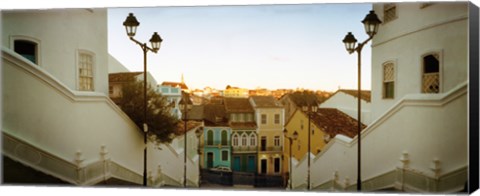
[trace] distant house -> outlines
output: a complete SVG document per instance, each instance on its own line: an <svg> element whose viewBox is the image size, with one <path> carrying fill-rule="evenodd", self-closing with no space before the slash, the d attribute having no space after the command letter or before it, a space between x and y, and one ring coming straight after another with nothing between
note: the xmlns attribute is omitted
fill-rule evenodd
<svg viewBox="0 0 480 196"><path fill-rule="evenodd" d="M249 90L245 88L233 87L227 86L227 87L224 91L224 97L240 97L247 98L249 95Z"/></svg>
<svg viewBox="0 0 480 196"><path fill-rule="evenodd" d="M283 152L283 143L284 117L285 115L283 106L272 96L253 96L249 98L250 103L254 109L255 113L255 118L257 126L257 132L259 141L258 160L258 174L278 175L282 175L282 167L281 160Z"/></svg>
<svg viewBox="0 0 480 196"><path fill-rule="evenodd" d="M232 134L231 138L232 144L232 167L233 171L252 172L257 172L257 141L258 141L256 129L257 131L254 115L254 110L249 102L248 98L224 98L225 107L230 126L232 130Z"/></svg>
<svg viewBox="0 0 480 196"><path fill-rule="evenodd" d="M358 100L358 91L356 90L339 89L326 100L319 105L319 107L324 108L335 108L339 110L353 118L357 119L358 117L357 111L358 107L357 108ZM371 91L361 91L361 108L362 112L361 117L361 122L368 125L371 121L370 111L371 105Z"/></svg>
<svg viewBox="0 0 480 196"><path fill-rule="evenodd" d="M171 109L171 114L180 118L182 114L181 109L180 107L179 109L179 103L182 98L181 93L181 87L179 86L164 85L165 82L160 85L157 85L157 90L161 95L166 97L168 103Z"/></svg>
<svg viewBox="0 0 480 196"><path fill-rule="evenodd" d="M310 104L314 104L318 106L321 101L321 99L317 94L310 92L306 91L300 92L301 91L297 91L295 92L286 94L279 99L280 103L282 104L285 109L285 119L290 119L294 113L297 109L301 109L302 106Z"/></svg>

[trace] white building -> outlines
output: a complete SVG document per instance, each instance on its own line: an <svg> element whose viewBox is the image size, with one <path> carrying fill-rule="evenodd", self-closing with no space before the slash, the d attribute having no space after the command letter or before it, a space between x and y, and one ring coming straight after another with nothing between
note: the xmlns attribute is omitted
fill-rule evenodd
<svg viewBox="0 0 480 196"><path fill-rule="evenodd" d="M469 22L467 2L449 3L380 3L372 5L374 10L382 22L377 35L372 40L372 58L371 123L362 132L362 165L361 169L362 191L383 190L414 192L444 192L448 193L462 191L467 180L468 161L467 157L468 147L468 108L467 104L468 88L468 30ZM332 190L351 191L356 190L357 172L357 155L358 137L352 139L336 136L313 160L311 171L312 178L311 187L316 190ZM293 177L295 181L295 174L302 175L305 170L295 170L295 168L304 168L305 160L294 166ZM295 182L297 190L306 187L306 181ZM358 34L363 32L353 32Z"/></svg>
<svg viewBox="0 0 480 196"><path fill-rule="evenodd" d="M142 133L128 116L109 98L108 75L111 70L123 71L108 53L107 40L107 9L69 9L57 10L48 10L8 11L2 10L1 32L2 88L2 155L21 165L54 177L69 184L82 185L92 185L101 183L142 184L144 143ZM147 161L149 177L164 163L149 157ZM198 183L198 169L187 176L191 186ZM165 152L149 147L149 156L159 156ZM189 159L190 168L198 168L198 162L192 154ZM8 182L8 176L3 176L4 182ZM176 149L177 155L182 150ZM193 149L197 148L193 145L189 145Z"/></svg>
<svg viewBox="0 0 480 196"><path fill-rule="evenodd" d="M319 105L320 108L335 108L339 110L353 118L358 119L358 105L357 107L358 101L357 97L358 93L356 90L339 89L326 100ZM370 113L371 101L370 91L361 91L361 111L362 109L361 118L361 122L367 125L371 122Z"/></svg>

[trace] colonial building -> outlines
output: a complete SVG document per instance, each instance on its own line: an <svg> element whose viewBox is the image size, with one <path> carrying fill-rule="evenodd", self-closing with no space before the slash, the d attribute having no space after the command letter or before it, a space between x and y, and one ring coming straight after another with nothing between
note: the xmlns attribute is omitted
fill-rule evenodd
<svg viewBox="0 0 480 196"><path fill-rule="evenodd" d="M449 193L463 191L467 182L468 160L468 55L469 2L436 2L434 3L379 3L373 5L373 9L382 22L377 33L372 41L372 64L363 66L372 66L371 111L371 123L361 132L361 167L357 168L358 136L352 139L338 135L325 146L323 151L314 158L311 168L311 187L315 190L336 190L355 191L357 178L362 181L362 191L387 190L411 192L434 192ZM306 184L303 167L305 163L300 161L293 169L293 187L299 189L304 189ZM361 176L357 176L357 171L361 171ZM362 20L350 18L344 20Z"/></svg>
<svg viewBox="0 0 480 196"><path fill-rule="evenodd" d="M296 92L286 94L280 98L280 102L283 106L285 109L285 119L290 119L294 113L297 109L301 109L302 106L307 105L310 103L318 107L318 106L321 102L321 101L320 97L316 94L312 92L305 91L301 92L300 91L296 91Z"/></svg>
<svg viewBox="0 0 480 196"><path fill-rule="evenodd" d="M255 122L254 115L254 110L249 102L248 98L224 98L226 112L229 119L229 125L232 130L231 142L232 140L232 167L233 171L250 172L257 172L257 145L258 141L257 134L257 126Z"/></svg>
<svg viewBox="0 0 480 196"><path fill-rule="evenodd" d="M11 171L26 170L19 179L19 173L11 172L2 173L4 183L64 183L85 186L99 184L142 185L143 173L144 148L143 133L133 122L109 97L109 73L120 72L129 72L121 64L108 54L107 9L50 9L48 10L2 10L1 24L2 98L2 157L9 160L8 165L3 165L3 171ZM184 159L156 159L156 157L178 157L184 152L194 152L194 150L163 143L160 151L155 144L148 142L147 168L148 186L179 185L184 170L165 170L173 165L177 167ZM198 186L198 161L192 153L188 157L187 166L194 169L188 170L187 179L189 186ZM191 129L188 135L195 135ZM187 147L197 148L193 144ZM44 181L52 178L57 179Z"/></svg>
<svg viewBox="0 0 480 196"><path fill-rule="evenodd" d="M253 96L248 99L255 111L255 118L257 126L257 137L259 141L258 146L258 174L278 175L282 175L282 167L281 160L283 152L283 133L285 120L284 119L285 114L282 106L276 99L271 96Z"/></svg>
<svg viewBox="0 0 480 196"><path fill-rule="evenodd" d="M204 168L211 168L219 166L231 168L231 135L232 131L228 124L228 121L225 110L225 106L222 104L205 104L204 107L204 120L203 139L204 137L203 146Z"/></svg>

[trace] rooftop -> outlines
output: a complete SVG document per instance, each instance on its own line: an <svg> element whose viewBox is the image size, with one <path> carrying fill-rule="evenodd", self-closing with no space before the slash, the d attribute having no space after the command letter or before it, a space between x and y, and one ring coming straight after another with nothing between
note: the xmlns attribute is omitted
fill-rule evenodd
<svg viewBox="0 0 480 196"><path fill-rule="evenodd" d="M135 77L141 74L143 74L143 72L121 72L117 73L110 73L109 76L109 82L128 82L135 81Z"/></svg>
<svg viewBox="0 0 480 196"><path fill-rule="evenodd" d="M272 96L252 96L249 98L253 101L254 107L261 108L282 108L282 105Z"/></svg>
<svg viewBox="0 0 480 196"><path fill-rule="evenodd" d="M203 118L207 126L228 126L228 121L226 117L226 115L225 106L220 104L205 104L204 107L203 114Z"/></svg>
<svg viewBox="0 0 480 196"><path fill-rule="evenodd" d="M337 134L341 134L347 136L351 138L355 137L357 134L357 120L351 117L337 109L333 108L319 108L312 118L313 123L318 127L323 129L327 133L329 134L331 138L335 137ZM362 123L362 130L367 127Z"/></svg>
<svg viewBox="0 0 480 196"><path fill-rule="evenodd" d="M173 82L164 81L161 85L164 86L179 87L183 90L187 90L188 88L188 87L185 83Z"/></svg>
<svg viewBox="0 0 480 196"><path fill-rule="evenodd" d="M309 92L305 91L301 92L297 91L297 92L287 94L284 96L288 96L293 103L298 107L309 105L317 105L322 102L322 101L318 95L312 92Z"/></svg>
<svg viewBox="0 0 480 196"><path fill-rule="evenodd" d="M337 93L339 92L343 92L350 95L355 97L356 99L358 96L358 90L346 89L339 89L338 91L334 93L331 97L332 97ZM371 91L367 91L363 90L365 91L361 91L361 99L365 100L366 102L370 102L371 100Z"/></svg>
<svg viewBox="0 0 480 196"><path fill-rule="evenodd" d="M249 98L224 98L224 102L226 111L230 113L248 113L252 112L253 113L254 111L248 99Z"/></svg>

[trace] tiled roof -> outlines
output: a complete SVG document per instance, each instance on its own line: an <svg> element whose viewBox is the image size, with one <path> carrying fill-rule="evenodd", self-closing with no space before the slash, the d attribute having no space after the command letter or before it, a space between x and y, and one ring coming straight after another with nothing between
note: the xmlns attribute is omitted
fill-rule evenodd
<svg viewBox="0 0 480 196"><path fill-rule="evenodd" d="M243 113L254 112L254 111L248 99L249 98L224 98L224 102L226 111L230 113Z"/></svg>
<svg viewBox="0 0 480 196"><path fill-rule="evenodd" d="M192 107L187 113L187 119L190 120L203 120L204 116L204 106L202 105L192 105ZM180 110L183 114L183 108L180 108Z"/></svg>
<svg viewBox="0 0 480 196"><path fill-rule="evenodd" d="M121 72L117 73L110 73L109 76L109 82L128 82L135 81L135 77L141 74L143 74L143 72Z"/></svg>
<svg viewBox="0 0 480 196"><path fill-rule="evenodd" d="M272 96L252 96L251 95L250 100L251 98L255 105L255 107L262 108L280 108L283 106Z"/></svg>
<svg viewBox="0 0 480 196"><path fill-rule="evenodd" d="M358 90L339 89L338 91L334 93L331 97L333 97L333 95L334 95L338 92L343 92L350 95L355 97L355 98L359 97L357 96L358 94ZM361 91L361 99L365 100L366 102L370 102L371 100L371 91L367 91L363 90L365 91Z"/></svg>
<svg viewBox="0 0 480 196"><path fill-rule="evenodd" d="M230 122L230 127L234 130L255 130L257 127L255 122Z"/></svg>
<svg viewBox="0 0 480 196"><path fill-rule="evenodd" d="M180 88L184 90L188 89L188 86L184 83L174 82L170 82L166 81L161 84L161 85L165 86L178 87L182 87Z"/></svg>
<svg viewBox="0 0 480 196"><path fill-rule="evenodd" d="M334 108L319 108L316 113L312 116L312 120L315 125L323 130L330 135L331 138L335 137L335 135L340 134L347 136L351 138L355 137L357 134L357 126L358 124L357 120L338 110ZM363 123L362 125L362 130L366 127Z"/></svg>
<svg viewBox="0 0 480 196"><path fill-rule="evenodd" d="M228 121L226 117L226 113L224 105L218 104L205 104L204 107L203 119L205 120L205 124L209 126L226 126L228 125Z"/></svg>
<svg viewBox="0 0 480 196"><path fill-rule="evenodd" d="M287 94L286 96L288 96L293 103L298 107L301 107L307 105L318 105L321 101L317 94L310 92L298 92L298 91L296 92Z"/></svg>

